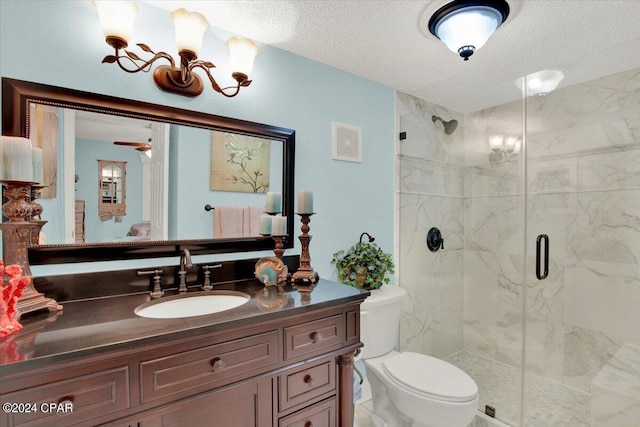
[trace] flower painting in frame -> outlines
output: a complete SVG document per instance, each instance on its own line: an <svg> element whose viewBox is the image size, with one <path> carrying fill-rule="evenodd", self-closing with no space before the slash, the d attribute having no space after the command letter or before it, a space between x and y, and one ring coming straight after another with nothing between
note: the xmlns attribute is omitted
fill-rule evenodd
<svg viewBox="0 0 640 427"><path fill-rule="evenodd" d="M232 133L212 131L211 143L210 191L227 191L257 193L266 193L269 188L270 142L266 139Z"/></svg>

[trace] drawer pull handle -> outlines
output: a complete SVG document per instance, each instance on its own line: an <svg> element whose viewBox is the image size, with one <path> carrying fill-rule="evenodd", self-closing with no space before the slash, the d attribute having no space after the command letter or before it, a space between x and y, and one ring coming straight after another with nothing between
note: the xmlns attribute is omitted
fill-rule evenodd
<svg viewBox="0 0 640 427"><path fill-rule="evenodd" d="M313 427L313 425L311 421L306 421L304 425L304 427Z"/></svg>
<svg viewBox="0 0 640 427"><path fill-rule="evenodd" d="M315 380L310 376L312 375L306 374L303 380L308 386L313 387L315 386Z"/></svg>
<svg viewBox="0 0 640 427"><path fill-rule="evenodd" d="M212 361L213 370L214 372L218 372L222 370L226 367L226 365L224 361L218 358L217 358Z"/></svg>
<svg viewBox="0 0 640 427"><path fill-rule="evenodd" d="M311 337L313 341L313 343L317 343L321 341L323 338L323 336L321 332L316 332L312 333Z"/></svg>

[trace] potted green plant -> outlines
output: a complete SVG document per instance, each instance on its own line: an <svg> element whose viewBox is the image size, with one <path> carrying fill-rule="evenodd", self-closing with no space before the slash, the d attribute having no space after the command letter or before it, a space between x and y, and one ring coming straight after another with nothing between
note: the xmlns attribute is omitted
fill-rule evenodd
<svg viewBox="0 0 640 427"><path fill-rule="evenodd" d="M338 273L338 280L343 283L352 286L367 289L375 289L379 288L384 284L389 283L390 279L387 275L394 273L394 264L391 255L386 253L372 241L376 240L367 233L362 233L360 237L360 241L347 250L341 250L333 254L331 262L336 266ZM362 242L362 238L366 234L369 238L369 242Z"/></svg>

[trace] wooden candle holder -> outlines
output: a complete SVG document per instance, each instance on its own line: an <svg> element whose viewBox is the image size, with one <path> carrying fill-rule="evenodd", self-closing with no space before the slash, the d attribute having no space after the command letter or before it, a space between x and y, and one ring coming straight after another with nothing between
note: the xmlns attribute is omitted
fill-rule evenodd
<svg viewBox="0 0 640 427"><path fill-rule="evenodd" d="M4 187L3 193L7 200L2 207L2 211L5 217L9 218L9 221L0 224L0 229L3 235L4 253L4 265L19 265L22 269L22 275L31 277L29 285L25 288L17 303L18 318L27 313L44 309L51 311L57 311L62 310L62 306L52 299L46 297L35 289L33 285L33 276L30 270L28 259L28 247L31 242L32 234L38 225L28 221L32 214L32 207L30 202L32 182L20 181L0 181Z"/></svg>
<svg viewBox="0 0 640 427"><path fill-rule="evenodd" d="M292 276L292 281L299 292L311 292L319 279L318 275L311 266L311 260L309 251L309 247L312 236L308 234L310 230L309 224L312 213L299 213L302 224L301 229L302 233L299 237L302 248L300 259L300 265L298 269Z"/></svg>

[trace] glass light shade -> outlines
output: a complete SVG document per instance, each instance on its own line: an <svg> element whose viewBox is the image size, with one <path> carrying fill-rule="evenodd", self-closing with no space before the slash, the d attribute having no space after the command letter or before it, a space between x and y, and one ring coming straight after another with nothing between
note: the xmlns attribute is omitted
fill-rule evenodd
<svg viewBox="0 0 640 427"><path fill-rule="evenodd" d="M517 137L507 137L504 142L505 150L509 152L514 152L517 146Z"/></svg>
<svg viewBox="0 0 640 427"><path fill-rule="evenodd" d="M172 18L174 22L177 46L179 51L186 50L193 52L198 55L201 49L204 35L209 26L208 22L202 14L195 12L189 12L185 9L181 8L172 12Z"/></svg>
<svg viewBox="0 0 640 427"><path fill-rule="evenodd" d="M493 33L502 24L502 15L495 9L484 6L470 6L451 13L443 18L435 27L435 35L446 44L451 51L458 53L459 49L465 46L473 46L476 50L482 47Z"/></svg>
<svg viewBox="0 0 640 427"><path fill-rule="evenodd" d="M231 37L228 41L230 52L230 68L233 73L238 72L250 76L253 66L254 60L258 52L258 47L252 40L244 38Z"/></svg>
<svg viewBox="0 0 640 427"><path fill-rule="evenodd" d="M132 2L125 0L92 0L98 11L100 23L105 37L114 36L126 40L128 44L129 40L130 41L133 29L134 19L138 12L138 7Z"/></svg>
<svg viewBox="0 0 640 427"><path fill-rule="evenodd" d="M491 135L489 139L489 145L491 150L494 151L498 151L502 149L503 147L504 140L504 136L502 135Z"/></svg>
<svg viewBox="0 0 640 427"><path fill-rule="evenodd" d="M544 70L530 74L526 76L527 88L527 96L543 96L548 94L556 89L564 77L564 72L557 70Z"/></svg>

